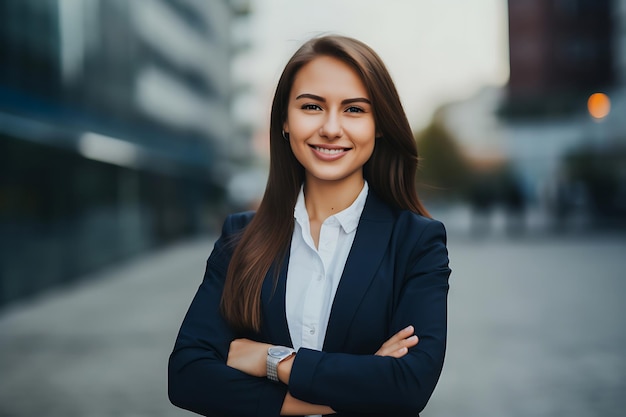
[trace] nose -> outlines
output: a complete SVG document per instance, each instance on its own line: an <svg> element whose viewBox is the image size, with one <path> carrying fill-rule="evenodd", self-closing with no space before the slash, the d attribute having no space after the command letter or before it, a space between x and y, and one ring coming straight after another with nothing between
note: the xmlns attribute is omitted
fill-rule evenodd
<svg viewBox="0 0 626 417"><path fill-rule="evenodd" d="M340 138L343 135L341 121L339 116L333 113L329 113L324 119L319 132L320 136L327 138L328 140L332 140Z"/></svg>

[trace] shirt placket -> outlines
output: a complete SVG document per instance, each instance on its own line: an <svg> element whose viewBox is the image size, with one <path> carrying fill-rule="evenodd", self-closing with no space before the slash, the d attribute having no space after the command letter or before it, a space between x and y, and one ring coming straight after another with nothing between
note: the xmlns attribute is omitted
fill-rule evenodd
<svg viewBox="0 0 626 417"><path fill-rule="evenodd" d="M302 326L302 346L315 349L320 349L318 341L318 335L320 315L320 303L322 299L324 291L324 280L325 272L323 262L316 252L314 258L315 260L311 269L311 274L304 301Z"/></svg>
<svg viewBox="0 0 626 417"><path fill-rule="evenodd" d="M340 232L340 226L336 217L330 217L322 226L320 233L319 247L318 251L326 272L323 281L323 292L319 301L319 320L318 337L320 350L323 344L331 307L333 301L332 296L333 280L336 279L335 274L336 251Z"/></svg>
<svg viewBox="0 0 626 417"><path fill-rule="evenodd" d="M302 335L303 346L316 349L321 349L323 344L323 336L321 326L322 320L327 319L322 314L328 302L329 292L328 271L336 245L337 235L336 220L332 219L322 224L318 244L318 250L314 250L314 266L311 270L311 274L307 290L303 308Z"/></svg>

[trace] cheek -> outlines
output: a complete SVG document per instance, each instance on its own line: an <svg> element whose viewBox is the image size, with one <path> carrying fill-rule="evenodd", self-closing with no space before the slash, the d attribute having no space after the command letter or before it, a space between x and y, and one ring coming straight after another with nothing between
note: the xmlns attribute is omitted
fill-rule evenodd
<svg viewBox="0 0 626 417"><path fill-rule="evenodd" d="M376 136L375 127L373 123L369 123L367 124L355 125L352 131L352 135L355 140L357 139L361 146L365 148L369 148L373 149L375 144Z"/></svg>
<svg viewBox="0 0 626 417"><path fill-rule="evenodd" d="M372 137L376 136L376 128L375 123L372 117L361 117L355 118L345 117L342 122L344 129L350 131L353 135L357 135L360 137Z"/></svg>
<svg viewBox="0 0 626 417"><path fill-rule="evenodd" d="M367 141L365 140L363 145L367 150L368 156L369 154L368 159L371 157L374 151L376 144L377 139L376 138L374 130L373 130L369 132Z"/></svg>
<svg viewBox="0 0 626 417"><path fill-rule="evenodd" d="M290 133L290 137L289 144L293 155L296 159L301 165L305 163L307 156L308 146L305 141L302 137L302 132L297 131L294 133Z"/></svg>
<svg viewBox="0 0 626 417"><path fill-rule="evenodd" d="M304 117L300 116L296 113L295 115L288 117L286 124L289 128L290 137L300 139L305 139L309 136L319 128L319 123L315 117Z"/></svg>

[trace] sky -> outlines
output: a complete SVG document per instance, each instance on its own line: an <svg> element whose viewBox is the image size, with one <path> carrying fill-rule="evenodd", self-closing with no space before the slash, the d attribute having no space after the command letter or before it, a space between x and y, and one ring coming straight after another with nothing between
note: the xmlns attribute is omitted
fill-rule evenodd
<svg viewBox="0 0 626 417"><path fill-rule="evenodd" d="M251 49L236 62L233 68L235 77L251 85L250 95L235 106L235 114L248 119L259 129L264 129L269 118L270 103L274 88L285 63L303 42L322 33L333 33L355 37L371 46L385 62L396 84L410 123L415 131L427 125L436 109L443 104L467 98L486 85L504 85L508 78L508 36L506 0L317 0L313 2L297 0L250 0L252 9L248 26Z"/></svg>

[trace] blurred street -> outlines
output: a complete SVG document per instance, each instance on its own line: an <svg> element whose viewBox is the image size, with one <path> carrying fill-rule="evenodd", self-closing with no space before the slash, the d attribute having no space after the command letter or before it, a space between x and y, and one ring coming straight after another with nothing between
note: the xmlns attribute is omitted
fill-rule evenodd
<svg viewBox="0 0 626 417"><path fill-rule="evenodd" d="M184 314L203 275L205 262L213 242L204 240L173 246L165 250L153 252L127 263L118 265L81 281L77 286L58 291L4 311L0 317L0 417L35 416L64 417L115 416L172 416L189 414L172 406L167 399L167 360Z"/></svg>
<svg viewBox="0 0 626 417"><path fill-rule="evenodd" d="M448 354L440 382L423 416L427 417L496 416L623 416L626 405L626 332L624 321L626 313L626 240L625 236L589 235L550 237L530 236L517 240L456 238L451 234L449 244L452 273L449 300L449 327Z"/></svg>
<svg viewBox="0 0 626 417"><path fill-rule="evenodd" d="M482 416L622 416L626 405L626 333L624 327L626 284L626 237L617 235L525 236L513 241L505 237L475 238L451 230L449 240L452 273L449 303L449 343L446 363L440 383L423 416ZM212 239L182 243L116 266L81 281L76 285L4 309L0 314L0 417L60 416L163 416L190 415L168 403L166 388L166 365L178 328L203 273L205 260L212 246Z"/></svg>

